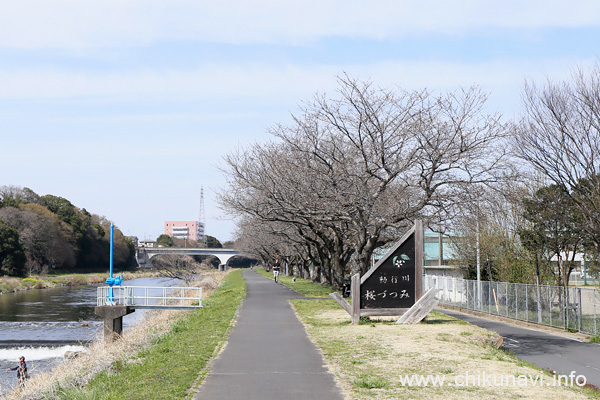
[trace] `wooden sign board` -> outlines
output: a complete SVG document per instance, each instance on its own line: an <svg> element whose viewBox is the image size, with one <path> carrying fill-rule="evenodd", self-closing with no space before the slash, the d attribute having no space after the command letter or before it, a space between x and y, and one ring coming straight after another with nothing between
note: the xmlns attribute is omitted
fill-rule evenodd
<svg viewBox="0 0 600 400"><path fill-rule="evenodd" d="M361 278L360 295L360 299L361 309L400 308L409 308L416 302L415 271L415 237L414 232L393 251L390 251L378 265Z"/></svg>
<svg viewBox="0 0 600 400"><path fill-rule="evenodd" d="M357 274L352 278L352 306L332 295L352 316L353 322L357 323L360 316L387 316L402 315L416 303L422 297L422 281L424 256L423 235L422 221L416 221L415 225L368 271L359 279Z"/></svg>
<svg viewBox="0 0 600 400"><path fill-rule="evenodd" d="M393 309L407 309L413 306L422 294L423 250L423 236L422 221L417 221L414 227L409 231L361 278L360 293L360 310Z"/></svg>

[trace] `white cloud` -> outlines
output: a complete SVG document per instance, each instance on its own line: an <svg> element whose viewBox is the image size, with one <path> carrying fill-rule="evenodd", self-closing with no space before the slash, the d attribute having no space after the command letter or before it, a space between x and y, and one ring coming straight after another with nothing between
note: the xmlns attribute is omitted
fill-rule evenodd
<svg viewBox="0 0 600 400"><path fill-rule="evenodd" d="M363 65L328 65L282 66L267 64L237 65L211 65L195 69L162 71L124 71L120 73L104 72L73 73L67 70L0 70L0 81L2 85L0 100L44 100L76 98L97 101L174 101L196 99L218 99L247 98L272 102L282 101L296 103L306 99L316 92L331 92L337 87L335 76L347 72L350 76L373 80L377 84L383 86L398 85L407 89L423 88L438 89L448 89L476 84L484 87L497 88L522 84L525 79L543 80L546 75L554 79L566 79L575 65L573 59L521 60L511 60L507 59L476 63L441 61L399 61L379 62ZM581 63L591 63L595 60L580 60Z"/></svg>
<svg viewBox="0 0 600 400"><path fill-rule="evenodd" d="M222 65L207 66L200 69L160 72L151 70L122 72L118 74L107 72L98 72L74 73L68 70L0 70L0 80L2 87L0 98L29 99L67 98L71 97L120 98L149 98L147 96L183 98L228 97L261 96L292 91L300 93L309 81L311 87L321 87L325 80L330 80L335 73L339 72L337 67L315 67L309 70L294 66L281 67L255 64L242 66Z"/></svg>
<svg viewBox="0 0 600 400"><path fill-rule="evenodd" d="M324 37L397 38L425 32L458 34L475 29L483 31L496 28L533 29L552 27L565 27L600 26L600 4L594 0L561 1L557 0L509 0L505 1L485 0L467 0L451 2L444 0L423 1L419 0L402 1L392 0L371 1L349 0L288 2L275 0L206 1L188 0L109 0L99 1L57 0L51 1L22 0L4 3L0 11L0 47L80 49L98 47L123 47L144 45L159 40L179 39L233 43L305 43Z"/></svg>

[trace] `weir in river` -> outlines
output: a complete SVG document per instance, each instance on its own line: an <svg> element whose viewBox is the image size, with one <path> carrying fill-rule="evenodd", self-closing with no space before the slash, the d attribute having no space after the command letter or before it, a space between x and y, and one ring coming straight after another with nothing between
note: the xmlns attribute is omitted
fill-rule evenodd
<svg viewBox="0 0 600 400"><path fill-rule="evenodd" d="M16 372L3 372L8 368L16 366L21 355L25 356L30 375L49 370L62 361L67 351L84 351L87 343L102 337L102 322L99 316L94 314L94 308L96 304L97 286L81 286L79 287L63 287L47 289L36 289L0 295L0 369L0 396L15 387L17 383ZM140 278L125 282L129 286L175 286L178 281L166 278ZM132 325L141 319L144 310L140 310L123 318L124 326Z"/></svg>

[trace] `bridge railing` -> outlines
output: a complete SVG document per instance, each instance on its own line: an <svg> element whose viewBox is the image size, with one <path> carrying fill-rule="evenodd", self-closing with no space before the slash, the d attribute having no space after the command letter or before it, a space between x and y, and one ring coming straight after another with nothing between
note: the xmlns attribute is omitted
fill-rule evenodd
<svg viewBox="0 0 600 400"><path fill-rule="evenodd" d="M131 306L132 308L147 309L196 309L202 307L202 287L156 287L134 286L102 286L97 288L97 306L112 305Z"/></svg>

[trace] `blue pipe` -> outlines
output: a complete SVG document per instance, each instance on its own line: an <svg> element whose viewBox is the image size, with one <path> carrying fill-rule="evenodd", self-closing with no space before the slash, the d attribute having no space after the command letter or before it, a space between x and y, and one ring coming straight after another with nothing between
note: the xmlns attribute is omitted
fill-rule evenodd
<svg viewBox="0 0 600 400"><path fill-rule="evenodd" d="M113 277L113 241L114 229L114 225L111 224L110 235L110 263L109 261L110 269L110 275L108 279L107 277L106 284L109 285L108 296L107 302L110 304L114 302L113 294L112 291L112 287L115 283L115 279Z"/></svg>
<svg viewBox="0 0 600 400"><path fill-rule="evenodd" d="M113 278L113 245L114 225L111 224L110 231L110 278Z"/></svg>
<svg viewBox="0 0 600 400"><path fill-rule="evenodd" d="M112 287L115 283L116 283L114 278L113 277L113 241L114 229L114 225L111 225L110 236L110 275L108 279L107 277L106 284Z"/></svg>

